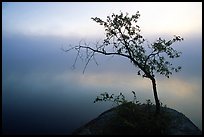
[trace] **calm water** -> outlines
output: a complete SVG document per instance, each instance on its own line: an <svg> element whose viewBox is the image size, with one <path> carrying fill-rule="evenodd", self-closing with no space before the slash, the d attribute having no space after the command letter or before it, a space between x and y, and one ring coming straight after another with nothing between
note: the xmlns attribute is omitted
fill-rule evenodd
<svg viewBox="0 0 204 137"><path fill-rule="evenodd" d="M154 102L151 84L149 80L141 78L136 75L137 70L130 64L128 60L121 58L104 58L98 56L99 64L98 68L93 62L88 66L85 75L82 74L83 67L83 63L79 61L75 70L70 69L74 60L74 53L65 53L60 50L62 44L65 40L50 38L28 38L16 36L14 37L3 37L2 56L3 60L2 69L2 99L3 133L8 134L69 134L75 129L96 117L104 111L110 108L113 105L109 103L100 103L94 104L93 102L96 96L105 91L117 94L122 91L127 99L131 100L133 96L132 97L131 90L135 90L139 100L144 103L147 98ZM201 42L196 39L184 42L185 48L183 48L183 58L177 61L183 66L183 71L174 75L169 79L162 77L158 77L158 92L160 100L169 107L173 108L184 114L188 117L202 130L202 87L201 46ZM192 43L197 43L197 48L191 48Z"/></svg>

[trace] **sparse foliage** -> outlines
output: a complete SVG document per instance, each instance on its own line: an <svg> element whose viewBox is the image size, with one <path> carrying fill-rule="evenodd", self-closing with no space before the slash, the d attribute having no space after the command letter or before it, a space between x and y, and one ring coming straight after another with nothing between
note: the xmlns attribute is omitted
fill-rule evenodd
<svg viewBox="0 0 204 137"><path fill-rule="evenodd" d="M94 101L94 103L102 101L109 101L114 103L118 105L123 104L128 102L128 99L127 101L125 97L120 91L119 95L110 94L112 95L110 95L106 92L102 93L101 93L99 97L98 95ZM135 91L132 91L133 95L133 98L132 103L137 104L139 104L139 101L137 100L136 93Z"/></svg>
<svg viewBox="0 0 204 137"><path fill-rule="evenodd" d="M136 92L134 91L132 91L134 97L132 102L136 104L140 103L139 102L137 99Z"/></svg>
<svg viewBox="0 0 204 137"><path fill-rule="evenodd" d="M116 55L124 57L129 59L131 63L139 69L137 74L141 76L149 79L152 81L153 89L154 96L156 105L156 112L159 113L160 111L160 103L157 95L155 74L157 73L165 76L169 78L173 71L177 72L181 70L181 66L174 67L170 61L172 59L180 57L181 53L175 50L172 46L175 42L181 41L184 39L179 36L175 36L170 40L166 40L159 37L156 41L151 44L149 44L145 38L140 34L141 28L136 24L140 16L139 12L137 12L133 15L129 16L128 12L124 15L122 12L118 15L113 13L111 16L107 16L107 18L105 21L97 17L91 18L95 22L104 27L106 37L105 38L102 43L97 42L92 44L84 42L83 45L80 41L79 45L72 47L66 51L74 49L77 51L76 59L75 60L74 65L79 57L81 58L85 58L86 62L83 72L84 72L87 66L92 59L96 64L98 64L94 56L98 53L99 54L115 56ZM81 50L85 50L85 57L80 53L84 52Z"/></svg>
<svg viewBox="0 0 204 137"><path fill-rule="evenodd" d="M105 93L101 93L99 97L98 95L94 102L95 103L101 101L109 101L117 104L118 105L122 104L127 103L127 100L126 100L124 95L121 93L118 94L120 95L114 96L114 94L109 95L107 92L103 92Z"/></svg>

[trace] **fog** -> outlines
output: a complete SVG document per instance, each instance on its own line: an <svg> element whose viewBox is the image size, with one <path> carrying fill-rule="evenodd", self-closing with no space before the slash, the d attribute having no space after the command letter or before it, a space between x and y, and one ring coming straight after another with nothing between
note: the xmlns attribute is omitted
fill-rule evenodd
<svg viewBox="0 0 204 137"><path fill-rule="evenodd" d="M72 68L76 54L73 52L65 52L60 49L63 47L68 47L69 44L78 44L80 38L69 37L65 38L46 36L37 36L17 35L2 35L2 99L3 133L38 134L69 134L74 130L97 116L104 111L112 107L111 103L106 102L93 104L93 102L97 95L103 92L118 94L119 92L123 92L127 99L131 100L133 97L131 93L132 90L136 91L139 101L143 102L147 99L151 99L154 103L151 82L147 79L137 76L137 69L132 65L128 59L120 57L114 57L114 58L97 55L98 67L93 61L89 64L84 74L82 73L85 63L78 59L76 66L76 70ZM201 130L202 128L202 44L201 37L197 36L185 36L183 42L179 43L178 50L181 50L183 53L181 57L173 62L182 66L182 71L178 73L173 73L170 79L157 75L158 94L161 101L169 107L173 108L189 117ZM95 41L95 38L90 39Z"/></svg>

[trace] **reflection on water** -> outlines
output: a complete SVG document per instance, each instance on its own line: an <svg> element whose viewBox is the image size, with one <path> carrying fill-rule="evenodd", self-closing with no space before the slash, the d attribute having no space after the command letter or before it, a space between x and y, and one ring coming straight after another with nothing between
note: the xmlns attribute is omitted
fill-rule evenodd
<svg viewBox="0 0 204 137"><path fill-rule="evenodd" d="M82 71L83 66L80 61L76 66L81 70L69 70L74 60L73 53L67 54L60 51L62 40L60 39L45 37L42 38L38 37L12 36L10 37L3 37L2 58L2 107L3 133L9 133L56 134L69 134L75 129L97 116L104 111L110 108L112 104L104 103L93 103L96 96L105 91L113 93L123 92L126 97L131 100L133 97L131 91L135 91L140 102L145 102L146 99L150 99L154 102L151 83L148 79L144 79L136 75L136 70L132 64L126 59L114 57L113 60L96 57L100 62L100 66L96 68L95 64L89 64L87 71L83 76ZM185 45L181 46L183 50L184 56L182 56L179 64L183 66L183 70L169 79L161 78L157 79L158 90L158 94L161 101L169 107L173 108L183 113L188 117L202 130L202 69L201 65L202 59L202 54L201 50L202 46L201 38L189 40L186 38ZM71 43L71 40L66 39L66 42ZM196 44L196 48L191 46Z"/></svg>
<svg viewBox="0 0 204 137"><path fill-rule="evenodd" d="M4 133L37 134L69 134L76 128L84 124L97 116L104 111L110 108L112 104L108 103L98 103L94 104L93 102L96 96L105 91L112 93L123 92L126 97L131 100L132 96L131 92L132 90L136 91L138 98L141 102L145 102L145 100L150 98L153 101L151 82L147 79L139 78L135 75L109 74L84 74L86 75L65 72L60 74L50 75L43 73L30 74L23 75L20 80L18 75L7 75L7 77L3 79L3 129ZM200 81L187 81L180 79L173 79L162 80L158 80L158 89L160 100L169 107L173 108L183 113L187 116L202 130L202 108L201 87L196 83Z"/></svg>

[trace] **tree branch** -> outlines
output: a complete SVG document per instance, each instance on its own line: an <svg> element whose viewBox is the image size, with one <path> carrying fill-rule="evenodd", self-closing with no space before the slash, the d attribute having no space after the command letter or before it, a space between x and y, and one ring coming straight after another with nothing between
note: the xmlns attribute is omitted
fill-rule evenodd
<svg viewBox="0 0 204 137"><path fill-rule="evenodd" d="M146 64L148 60L151 56L154 56L160 53L159 52L158 50L155 54L154 52L156 51L153 51L153 52L149 54L145 61L144 66L145 68L146 66Z"/></svg>
<svg viewBox="0 0 204 137"><path fill-rule="evenodd" d="M94 52L106 55L118 55L123 56L129 58L130 58L130 56L120 53L111 52L107 52L101 51L97 49L94 49L90 47L86 46L80 46L82 45L78 46L78 48L81 48L88 49Z"/></svg>

